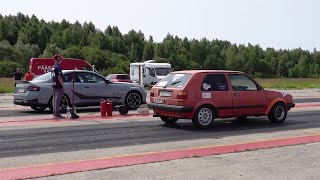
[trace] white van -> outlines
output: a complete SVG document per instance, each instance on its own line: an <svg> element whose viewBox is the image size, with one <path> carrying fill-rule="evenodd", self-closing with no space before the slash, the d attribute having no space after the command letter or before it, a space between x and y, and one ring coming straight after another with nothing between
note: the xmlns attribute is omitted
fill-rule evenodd
<svg viewBox="0 0 320 180"><path fill-rule="evenodd" d="M148 61L137 63L131 63L130 66L130 79L134 82L138 83L142 85L153 85L159 81L171 72L171 64L167 63L155 63L155 60L148 60Z"/></svg>

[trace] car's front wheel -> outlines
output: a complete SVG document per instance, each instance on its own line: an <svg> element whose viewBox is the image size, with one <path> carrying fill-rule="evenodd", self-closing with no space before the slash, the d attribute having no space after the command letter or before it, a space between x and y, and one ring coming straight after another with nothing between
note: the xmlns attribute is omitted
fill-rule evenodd
<svg viewBox="0 0 320 180"><path fill-rule="evenodd" d="M202 106L198 108L194 115L193 119L192 120L194 125L199 128L204 129L209 128L213 126L213 124L215 117L215 113L214 109L210 106L205 105L207 106Z"/></svg>
<svg viewBox="0 0 320 180"><path fill-rule="evenodd" d="M125 99L125 105L130 109L137 109L142 103L142 97L139 92L135 91L132 91L128 93Z"/></svg>
<svg viewBox="0 0 320 180"><path fill-rule="evenodd" d="M268 117L271 122L276 123L283 123L285 120L287 116L287 111L284 103L280 102L274 105L269 113Z"/></svg>
<svg viewBox="0 0 320 180"><path fill-rule="evenodd" d="M176 123L179 119L174 117L162 116L160 116L160 119L164 122L168 124L172 124Z"/></svg>

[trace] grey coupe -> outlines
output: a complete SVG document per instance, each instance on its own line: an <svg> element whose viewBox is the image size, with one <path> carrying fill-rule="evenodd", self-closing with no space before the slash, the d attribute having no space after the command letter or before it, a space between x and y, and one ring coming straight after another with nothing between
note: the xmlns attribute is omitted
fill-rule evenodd
<svg viewBox="0 0 320 180"><path fill-rule="evenodd" d="M62 73L65 87L64 94L60 108L60 111L65 111L67 107L72 105L72 99L74 98L74 104L76 107L99 106L102 98L112 101L113 105L124 105L131 109L137 109L141 104L145 104L147 94L143 87L130 83L123 83L111 82L101 75L91 71L77 70L63 70ZM44 111L48 106L51 111L52 109L52 96L53 91L52 86L51 73L47 73L28 82L24 81L18 84L17 84L14 95L14 104L24 106L28 106L37 111ZM74 86L74 96L72 95L73 84Z"/></svg>

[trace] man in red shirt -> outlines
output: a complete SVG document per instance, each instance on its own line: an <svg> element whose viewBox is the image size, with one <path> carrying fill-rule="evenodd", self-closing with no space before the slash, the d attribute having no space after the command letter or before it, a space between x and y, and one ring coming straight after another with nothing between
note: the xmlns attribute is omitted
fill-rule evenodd
<svg viewBox="0 0 320 180"><path fill-rule="evenodd" d="M28 73L25 74L25 80L27 81L31 81L34 77L34 75L30 69L28 72Z"/></svg>

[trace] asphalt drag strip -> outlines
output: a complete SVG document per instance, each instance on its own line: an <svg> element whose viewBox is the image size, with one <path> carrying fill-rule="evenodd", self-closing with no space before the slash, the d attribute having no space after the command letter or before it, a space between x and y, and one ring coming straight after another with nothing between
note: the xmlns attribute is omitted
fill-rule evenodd
<svg viewBox="0 0 320 180"><path fill-rule="evenodd" d="M6 169L0 169L0 176L4 179L20 179L40 177L65 174L86 171L103 169L126 166L156 162L160 162L180 159L216 155L239 152L250 151L254 150L296 145L320 142L320 135L315 135L311 136L294 137L282 139L275 139L267 141L252 142L248 143L236 144L217 146L198 147L194 148L169 151L155 152L151 152L143 154L139 154L111 157L105 157L97 159L93 159L78 161L66 162L51 164L45 164L41 165Z"/></svg>

